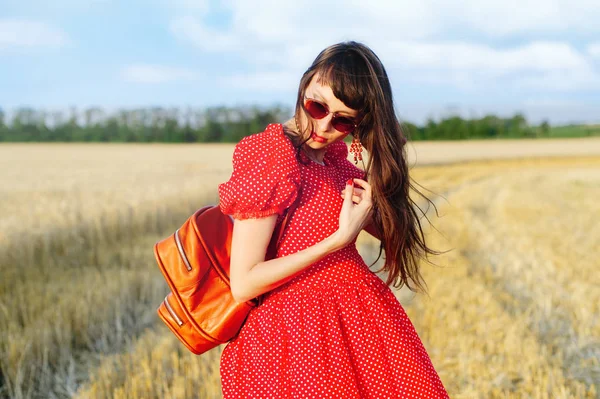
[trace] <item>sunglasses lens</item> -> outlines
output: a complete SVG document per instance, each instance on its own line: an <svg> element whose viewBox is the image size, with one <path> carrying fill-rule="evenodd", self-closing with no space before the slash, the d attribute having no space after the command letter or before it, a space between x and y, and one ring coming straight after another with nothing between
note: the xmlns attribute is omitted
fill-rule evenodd
<svg viewBox="0 0 600 399"><path fill-rule="evenodd" d="M344 117L335 117L332 121L332 126L337 130L342 133L348 134L354 130L354 123L351 119Z"/></svg>
<svg viewBox="0 0 600 399"><path fill-rule="evenodd" d="M317 119L321 119L323 118L329 113L325 106L317 102L311 100L307 100L305 104L305 108L309 115L313 118Z"/></svg>
<svg viewBox="0 0 600 399"><path fill-rule="evenodd" d="M330 113L326 106L316 101L312 100L307 100L304 105L305 109L310 116L315 119L321 119L325 117ZM355 124L353 120L347 117L339 116L334 116L332 119L332 126L337 130L342 133L347 134L351 133L355 129Z"/></svg>

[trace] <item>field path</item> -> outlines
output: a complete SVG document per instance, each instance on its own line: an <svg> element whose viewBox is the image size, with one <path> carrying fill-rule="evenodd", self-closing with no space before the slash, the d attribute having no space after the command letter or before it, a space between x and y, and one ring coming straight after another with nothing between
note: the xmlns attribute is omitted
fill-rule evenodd
<svg viewBox="0 0 600 399"><path fill-rule="evenodd" d="M449 253L433 261L442 268L425 266L425 276L430 288L431 301L421 299L411 302L411 295L399 295L406 305L409 315L433 352L434 364L440 365L442 378L458 398L518 397L529 396L538 398L594 398L600 383L600 295L597 250L600 246L600 227L597 222L600 209L600 158L584 157L576 159L565 158L478 162L439 167L416 168L415 175L424 178L425 185L446 197L433 197L443 217L438 219L429 215L443 235L431 233L430 241L438 249L451 249Z"/></svg>

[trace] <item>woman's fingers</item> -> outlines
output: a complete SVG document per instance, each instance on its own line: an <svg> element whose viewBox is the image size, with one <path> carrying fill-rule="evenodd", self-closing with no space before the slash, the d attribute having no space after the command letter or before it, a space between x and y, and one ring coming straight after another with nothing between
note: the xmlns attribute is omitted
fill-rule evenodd
<svg viewBox="0 0 600 399"><path fill-rule="evenodd" d="M339 220L339 228L336 233L341 242L346 244L356 237L370 219L372 210L372 203L370 195L370 187L367 182L359 179L349 179L341 195L343 196L343 202L340 213ZM355 191L354 184L361 185Z"/></svg>
<svg viewBox="0 0 600 399"><path fill-rule="evenodd" d="M371 188L369 184L365 181L361 179L352 179L354 183L360 184L365 188L360 188L354 187L352 190L353 194L352 197L352 202L356 204L363 203L368 206L371 202ZM346 199L346 193L349 187L347 184L341 194L342 198Z"/></svg>
<svg viewBox="0 0 600 399"><path fill-rule="evenodd" d="M349 179L346 183L346 187L343 194L344 200L344 205L349 204L351 204L353 200L352 198L353 196L348 194L353 192L353 183L352 179Z"/></svg>
<svg viewBox="0 0 600 399"><path fill-rule="evenodd" d="M371 198L372 193L370 184L366 181L361 179L356 178L354 179L353 179L355 187L356 185L360 186L365 192L368 198Z"/></svg>
<svg viewBox="0 0 600 399"><path fill-rule="evenodd" d="M365 191L362 189L356 189L352 190L352 198L354 202L356 202L360 201L361 198L363 198L364 194ZM345 198L346 192L347 192L345 188L344 190L342 190L340 194L342 198Z"/></svg>
<svg viewBox="0 0 600 399"><path fill-rule="evenodd" d="M354 187L353 191L353 195L356 196L362 196L365 190L361 188ZM344 196L346 191L346 188L344 188L341 193L342 196Z"/></svg>
<svg viewBox="0 0 600 399"><path fill-rule="evenodd" d="M357 203L361 202L362 197L358 195L354 195L353 197L352 195L352 202L356 204L359 204ZM343 192L342 194L341 192L341 197L344 198L345 198L345 192Z"/></svg>
<svg viewBox="0 0 600 399"><path fill-rule="evenodd" d="M352 198L353 202L359 202L362 197L364 190L359 188L354 188L352 191ZM341 192L340 194L342 198L346 198L345 197L347 190L345 187Z"/></svg>

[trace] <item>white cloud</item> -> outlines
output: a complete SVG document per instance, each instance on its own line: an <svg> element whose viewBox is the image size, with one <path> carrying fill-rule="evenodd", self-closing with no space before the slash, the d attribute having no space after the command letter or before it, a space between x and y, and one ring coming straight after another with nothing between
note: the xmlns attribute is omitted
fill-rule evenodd
<svg viewBox="0 0 600 399"><path fill-rule="evenodd" d="M587 68L586 60L569 45L565 43L555 42L536 42L510 49L495 49L486 45L456 42L446 43L406 42L396 42L392 41L380 47L385 51L385 56L391 60L391 65L402 68L419 68L457 70L471 70L482 71L494 76L517 71L575 70ZM397 53L396 57L390 56Z"/></svg>
<svg viewBox="0 0 600 399"><path fill-rule="evenodd" d="M600 32L600 1L594 0L485 0L451 0L442 3L432 0L376 1L352 0L324 2L317 0L298 2L266 0L222 0L218 12L229 14L224 26L204 24L213 11L206 1L176 0L171 9L175 11L169 25L172 34L181 41L191 44L202 52L234 54L247 64L239 67L253 69L217 79L220 85L260 92L295 91L302 73L322 49L333 43L346 40L357 40L369 45L383 61L395 85L416 84L425 87L454 88L463 92L511 95L524 95L531 92L547 93L600 90L600 71L592 60L600 57L600 41L581 51L569 43L567 33L579 32L585 34ZM494 45L488 39L504 37L521 39L510 44ZM564 37L561 41L544 37Z"/></svg>
<svg viewBox="0 0 600 399"><path fill-rule="evenodd" d="M301 2L262 0L226 0L220 3L232 13L232 32L247 33L246 39L256 39L262 42L282 42L314 39L319 36L353 35L368 39L383 38L390 40L402 40L426 38L447 33L470 31L480 35L495 36L508 36L523 33L578 32L600 32L600 3L596 0L450 0L443 2L432 0L407 0L392 2L385 0L356 0L334 1L308 0Z"/></svg>
<svg viewBox="0 0 600 399"><path fill-rule="evenodd" d="M67 45L70 41L65 32L58 28L42 22L24 19L0 19L0 49L13 48L20 49L43 48L58 48Z"/></svg>
<svg viewBox="0 0 600 399"><path fill-rule="evenodd" d="M392 2L388 0L343 0L324 2L320 0L308 0L301 2L262 0L226 0L220 3L232 14L232 33L245 33L245 39L255 39L261 42L284 42L304 40L313 40L318 37L352 36L375 42L375 39L404 40L439 37L447 33L471 31L479 35L499 37L524 33L577 32L600 32L600 3L596 0L450 0L443 2L432 0L407 0Z"/></svg>
<svg viewBox="0 0 600 399"><path fill-rule="evenodd" d="M414 22L409 24L409 28L418 23L431 24L430 29L435 32L458 30L469 30L485 35L497 37L517 35L523 33L578 32L600 32L600 26L597 22L600 18L600 3L596 0L556 0L552 1L542 0L453 0L442 2L431 0L424 0L418 4L421 14L429 16L425 18L417 18ZM396 15L415 15L414 9L417 5L412 2L398 2L391 11L386 1L376 1L369 5L374 15L388 15L379 19L392 19ZM402 23L397 27L405 27Z"/></svg>
<svg viewBox="0 0 600 399"><path fill-rule="evenodd" d="M186 16L173 19L169 27L176 37L204 51L233 53L260 69L299 75L326 45L345 40L357 40L369 45L380 57L390 73L401 71L413 81L429 84L453 86L463 90L477 90L487 85L499 85L498 78L504 78L516 85L521 84L545 90L570 90L585 86L586 81L597 81L600 71L595 71L587 54L579 52L566 41L546 41L538 39L508 47L494 47L486 43L486 37L537 33L538 37L550 32L583 31L600 31L600 24L590 22L600 19L600 1L592 0L557 1L535 0L454 0L442 4L429 0L409 0L398 2L353 0L325 2L314 0L302 2L226 0L220 3L232 15L226 28L210 28L204 25L201 18ZM261 73L254 75L258 82L268 82L268 78ZM441 40L445 37L471 37L468 42L455 39ZM598 47L590 47L590 54L598 54ZM258 87L268 88L274 85L259 83Z"/></svg>
<svg viewBox="0 0 600 399"><path fill-rule="evenodd" d="M549 31L561 31L569 28L570 22L566 15L567 1L523 0L481 1L469 0L455 2L453 16L457 17L474 30L491 36L504 36L524 32ZM577 7L572 3L568 8ZM457 2L460 7L455 7Z"/></svg>
<svg viewBox="0 0 600 399"><path fill-rule="evenodd" d="M220 79L220 84L240 89L263 91L293 91L297 89L297 86L300 80L300 75L287 71L277 71L275 72L263 72L247 74L239 74L230 76Z"/></svg>
<svg viewBox="0 0 600 399"><path fill-rule="evenodd" d="M381 57L385 63L387 59L392 71L398 71L407 80L434 85L450 86L469 91L497 89L511 87L519 90L524 87L547 91L567 91L598 88L600 73L594 69L585 56L566 43L554 42L536 42L510 49L497 49L484 45L465 43L443 43L391 42L382 47ZM391 54L399 54L393 58Z"/></svg>
<svg viewBox="0 0 600 399"><path fill-rule="evenodd" d="M256 55L256 51L262 52L266 59L278 59L275 55L281 55L280 62L307 62L304 58L285 58L286 55L295 55L299 47L310 48L312 58L316 48L322 48L337 41L352 39L379 47L389 47L388 43L407 43L419 41L441 42L443 37L474 37L483 39L487 36L512 36L524 33L580 32L600 32L600 0L559 0L550 2L542 0L452 0L442 3L431 0L406 0L401 2L352 0L323 2L319 0L308 0L301 2L262 0L225 0L220 3L220 11L231 14L226 29L209 28L204 25L201 18L192 18L189 13L171 20L170 27L175 36L207 51L236 51ZM204 12L211 13L204 0L199 2ZM470 52L479 50L463 49L455 47L448 49ZM175 4L184 4L193 0L178 0Z"/></svg>
<svg viewBox="0 0 600 399"><path fill-rule="evenodd" d="M595 43L588 45L587 49L587 53L592 57L600 59L600 42L596 42L598 43Z"/></svg>
<svg viewBox="0 0 600 399"><path fill-rule="evenodd" d="M227 32L223 33L208 28L204 26L195 18L188 16L184 16L172 20L169 25L171 32L178 38L184 41L188 41L195 46L203 50L225 52L238 50L243 45L243 41L240 37Z"/></svg>
<svg viewBox="0 0 600 399"><path fill-rule="evenodd" d="M584 56L567 44L558 42L536 42L514 48L496 49L485 45L455 42L450 43L402 42L391 41L373 48L382 60L391 77L399 77L398 81L437 86L453 87L466 91L476 91L505 88L509 86L519 90L524 87L545 91L559 91L586 90L598 87L600 75L589 63ZM261 73L234 76L230 78L238 87L266 91L290 89L296 85L304 69L325 45L319 47L311 46L289 46L278 51L266 50L257 54L250 54L252 63L266 62L262 69L272 69L274 73ZM278 68L269 68L269 62L277 64ZM276 82L285 77L279 88Z"/></svg>
<svg viewBox="0 0 600 399"><path fill-rule="evenodd" d="M425 20L430 14L416 1L410 12L405 12L388 18L384 21L381 19L393 14L393 10L376 16L363 2L352 4L311 0L300 2L257 0L252 2L240 0L225 0L221 4L230 15L227 29L219 30L205 26L200 18L195 18L186 13L172 19L169 25L174 36L205 51L239 51L254 55L257 50L264 53L266 48L273 54L270 58L278 58L280 63L292 63L298 60L284 57L288 55L295 56L299 48L310 48L312 57L315 49L324 47L336 41L346 40L351 38L378 39L380 34L394 33L394 37L398 36L398 26L403 25L400 37L420 37L431 32L430 26L434 26ZM393 8L398 6L389 5Z"/></svg>
<svg viewBox="0 0 600 399"><path fill-rule="evenodd" d="M209 0L163 0L165 4L172 8L183 10L187 12L192 11L196 11L202 14L206 14L210 9L210 5Z"/></svg>
<svg viewBox="0 0 600 399"><path fill-rule="evenodd" d="M121 76L124 80L137 83L145 83L154 84L178 81L194 81L199 79L199 75L190 69L177 67L156 65L140 64L125 67L121 72Z"/></svg>
<svg viewBox="0 0 600 399"><path fill-rule="evenodd" d="M583 70L581 71L550 71L537 75L520 77L516 79L515 84L523 88L529 88L541 91L585 91L600 90L600 73L590 70Z"/></svg>

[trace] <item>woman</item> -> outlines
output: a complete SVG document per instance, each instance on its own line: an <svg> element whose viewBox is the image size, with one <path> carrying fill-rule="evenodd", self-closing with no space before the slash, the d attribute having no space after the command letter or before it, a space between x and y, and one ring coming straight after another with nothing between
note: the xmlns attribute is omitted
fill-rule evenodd
<svg viewBox="0 0 600 399"><path fill-rule="evenodd" d="M263 132L246 137L236 146L233 157L233 172L229 181L219 186L221 210L235 218L231 252L231 291L236 300L245 301L261 296L261 304L252 310L238 336L223 349L220 367L224 398L409 398L446 398L447 394L415 330L388 285L424 287L417 263L419 256L435 253L424 244L420 223L409 196L410 185L404 150L405 139L394 111L391 88L385 69L378 58L367 46L354 42L335 44L322 51L301 79L294 118L282 124L271 124ZM380 239L386 255L384 270L388 275L387 284L371 272L355 247L356 236L363 229ZM265 253L276 224L294 203L295 208L278 247L276 259L265 260ZM349 134L353 136L352 150L359 161L363 146L371 156L364 172L348 160L348 146L341 140Z"/></svg>

